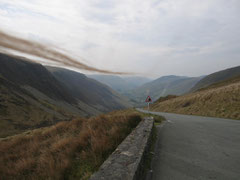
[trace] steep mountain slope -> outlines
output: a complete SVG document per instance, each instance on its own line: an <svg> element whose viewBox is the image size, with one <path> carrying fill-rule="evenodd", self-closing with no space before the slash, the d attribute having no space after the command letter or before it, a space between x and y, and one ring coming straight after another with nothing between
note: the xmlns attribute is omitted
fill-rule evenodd
<svg viewBox="0 0 240 180"><path fill-rule="evenodd" d="M76 116L86 116L95 115L100 113L122 108L127 106L122 99L109 88L78 73L80 76L67 76L66 79L73 84L66 84L69 82L63 82L58 79L42 65L24 60L18 57L14 57L2 54L0 54L0 84L1 82L0 91L0 137L11 135L26 130L26 129L47 126L63 120L69 120ZM68 86L72 86L75 88L73 92ZM75 82L79 84L79 87L73 86ZM95 91L98 96L94 95L93 91ZM77 91L79 91L78 97L77 95ZM84 98L86 97L91 97L88 99ZM99 100L100 97L104 100ZM78 77L81 80L77 80Z"/></svg>
<svg viewBox="0 0 240 180"><path fill-rule="evenodd" d="M76 106L77 102L57 80L42 66L38 64L22 60L2 54L0 54L0 108L1 106L0 115L0 137L1 137L17 133L29 128L33 128L45 126L53 124L59 121L71 119L74 116L81 115L86 116L87 114Z"/></svg>
<svg viewBox="0 0 240 180"><path fill-rule="evenodd" d="M102 112L106 112L110 110L120 109L129 106L128 101L125 97L123 97L117 93L107 86L93 79L89 78L84 75L80 73L65 69L58 68L54 67L47 67L47 68L54 76L57 79L63 84L67 87L68 91L69 92L78 100L83 102L96 109Z"/></svg>
<svg viewBox="0 0 240 180"><path fill-rule="evenodd" d="M9 81L19 86L25 87L29 86L43 93L49 97L54 99L59 100L65 101L69 103L77 103L74 99L67 91L52 75L48 70L41 65L36 63L30 62L29 62L15 58L2 54L0 54L0 72L3 77L4 77Z"/></svg>
<svg viewBox="0 0 240 180"><path fill-rule="evenodd" d="M152 81L148 78L144 77L136 77L134 76L124 77L109 75L88 75L88 77L92 78L102 83L107 85L113 89L120 93L124 93L130 90L138 87L146 83Z"/></svg>
<svg viewBox="0 0 240 180"><path fill-rule="evenodd" d="M183 96L173 98L169 100L163 101L158 101L151 106L151 109L155 111L170 112L184 114L190 114L206 116L219 117L225 118L240 119L240 76L238 76L228 80L222 81L211 85L205 88L195 92L187 94Z"/></svg>
<svg viewBox="0 0 240 180"><path fill-rule="evenodd" d="M240 66L236 66L238 67L235 67L227 69L217 72L214 73L207 76L198 82L191 90L191 92L193 92L202 88L204 88L212 84L232 78L233 78L240 75Z"/></svg>
<svg viewBox="0 0 240 180"><path fill-rule="evenodd" d="M188 92L202 77L191 77L175 76L171 75L173 76L167 76L161 77L155 80L145 84L131 91L127 94L125 95L135 100L140 102L144 102L147 96L149 95L151 96L153 100L157 100L159 97L169 95L169 94L176 95L180 95Z"/></svg>
<svg viewBox="0 0 240 180"><path fill-rule="evenodd" d="M81 111L74 110L74 107L70 112L70 110L59 105L58 106L53 103L49 102L48 99L39 99L34 96L26 90L5 79L0 76L0 81L1 85L0 90L0 137L4 137L10 135L21 132L24 130L31 128L36 128L50 125L63 120L70 120L73 116L81 114ZM52 102L56 102L53 99ZM72 108L73 106L68 105Z"/></svg>

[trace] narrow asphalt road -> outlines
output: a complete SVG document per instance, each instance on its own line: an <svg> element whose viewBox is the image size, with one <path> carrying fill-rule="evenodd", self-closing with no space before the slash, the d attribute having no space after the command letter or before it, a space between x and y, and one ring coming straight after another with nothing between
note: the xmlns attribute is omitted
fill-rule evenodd
<svg viewBox="0 0 240 180"><path fill-rule="evenodd" d="M156 180L206 180L210 179L225 180L240 180L240 120L235 120L225 119L205 117L173 114L156 112L152 112L150 113L163 116L168 120L161 125L157 127L158 133L158 137L155 146L155 153L152 162L152 170L151 179ZM139 111L148 112L143 110L139 109Z"/></svg>

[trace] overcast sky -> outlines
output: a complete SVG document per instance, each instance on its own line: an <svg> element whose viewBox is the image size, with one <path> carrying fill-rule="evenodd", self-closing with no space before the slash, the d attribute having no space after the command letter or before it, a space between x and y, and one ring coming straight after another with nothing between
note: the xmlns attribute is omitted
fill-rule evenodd
<svg viewBox="0 0 240 180"><path fill-rule="evenodd" d="M147 76L158 77L172 74L179 75L196 76L208 74L226 68L240 65L240 0L203 0L199 1L193 0L0 0L0 29L15 35L43 43L55 45L63 49L67 50L68 54L75 56L83 57L86 63L95 67L115 71L123 71L140 73Z"/></svg>

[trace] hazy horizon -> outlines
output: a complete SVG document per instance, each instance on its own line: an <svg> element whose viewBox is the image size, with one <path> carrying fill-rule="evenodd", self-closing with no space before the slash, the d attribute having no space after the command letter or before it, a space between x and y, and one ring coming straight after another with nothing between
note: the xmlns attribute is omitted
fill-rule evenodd
<svg viewBox="0 0 240 180"><path fill-rule="evenodd" d="M236 0L213 0L209 1L205 0L201 1L185 0L163 0L159 1L151 0L136 1L132 0L125 0L121 1L111 0L104 0L100 2L96 0L85 1L63 0L56 0L52 1L40 0L31 1L25 0L20 1L14 0L10 1L4 0L0 0L0 20L1 30L15 36L64 49L67 55L74 57L82 57L86 65L97 69L118 72L127 72L136 73L137 76L146 76L154 79L162 76L171 75L190 76L194 77L198 76L207 75L225 69L240 65L240 1ZM91 74L83 71L84 74Z"/></svg>

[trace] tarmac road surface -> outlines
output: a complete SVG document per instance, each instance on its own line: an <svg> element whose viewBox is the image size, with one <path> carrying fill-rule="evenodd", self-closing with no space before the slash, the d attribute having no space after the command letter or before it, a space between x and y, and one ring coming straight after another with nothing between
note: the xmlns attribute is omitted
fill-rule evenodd
<svg viewBox="0 0 240 180"><path fill-rule="evenodd" d="M167 120L161 125L157 126L158 136L155 146L154 156L152 162L152 173L149 173L147 179L160 180L236 180L240 180L240 120L235 120L216 118L196 116L184 115L156 112L150 112L153 114L164 116ZM137 109L140 111L147 112L143 110Z"/></svg>

